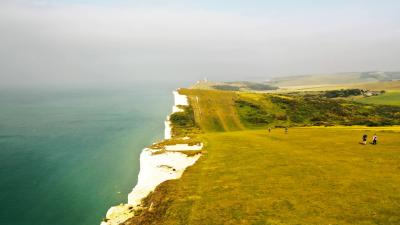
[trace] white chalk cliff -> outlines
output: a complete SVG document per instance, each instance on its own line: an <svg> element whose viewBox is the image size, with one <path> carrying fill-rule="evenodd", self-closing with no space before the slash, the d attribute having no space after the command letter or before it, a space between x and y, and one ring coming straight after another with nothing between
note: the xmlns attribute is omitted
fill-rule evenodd
<svg viewBox="0 0 400 225"><path fill-rule="evenodd" d="M189 156L178 151L198 151L202 149L203 145L201 144L195 145L179 144L177 145L165 146L165 151L161 152L158 150L147 148L143 150L140 156L140 171L138 177L138 181L136 185L128 196L128 203L112 207L107 212L105 220L100 225L117 225L122 223L134 216L135 209L139 208L142 200L155 189L158 185L167 180L176 179L180 178L186 168L194 164L199 159L200 154ZM183 111L179 106L189 106L187 96L179 94L178 91L173 91L175 104L172 109L172 113ZM165 122L165 139L170 139L172 136L172 130L171 123L168 116Z"/></svg>
<svg viewBox="0 0 400 225"><path fill-rule="evenodd" d="M190 157L184 154L177 152L167 152L160 154L153 154L151 149L146 149L141 153L140 160L141 164L140 167L140 171L138 177L138 183L128 197L128 204L135 206L139 206L143 198L147 196L150 192L154 190L156 186L165 181L168 180L180 178L185 169L189 166L193 165L197 161L200 156L200 154Z"/></svg>
<svg viewBox="0 0 400 225"><path fill-rule="evenodd" d="M189 105L187 96L186 95L182 95L177 91L173 91L174 99L174 104L172 108L172 113L178 112L182 112L184 110L179 107L181 106L187 106ZM166 139L171 139L172 137L172 129L170 119L168 115L167 118L165 122L165 126L164 137Z"/></svg>

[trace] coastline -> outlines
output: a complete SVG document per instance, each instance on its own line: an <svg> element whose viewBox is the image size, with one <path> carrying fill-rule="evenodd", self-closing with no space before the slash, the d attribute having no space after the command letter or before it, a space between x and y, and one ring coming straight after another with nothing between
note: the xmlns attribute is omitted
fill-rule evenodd
<svg viewBox="0 0 400 225"><path fill-rule="evenodd" d="M184 144L162 145L162 148L152 148L150 147L143 149L140 155L140 170L138 176L138 182L128 195L128 202L125 204L121 203L120 205L111 207L107 212L105 217L101 223L101 225L118 225L135 216L135 212L143 207L141 205L143 199L149 195L158 185L168 180L179 179L182 175L186 168L192 165L200 158L201 154L200 152L203 147L202 142L195 145ZM179 94L178 90L173 91L174 99L174 104L172 107L172 113L168 115L165 121L164 141L173 138L172 125L170 119L171 114L184 111L179 106L189 106L188 96ZM196 153L194 154L184 154L189 151ZM183 137L182 140L186 140L191 139L188 137ZM162 141L152 145L160 145Z"/></svg>

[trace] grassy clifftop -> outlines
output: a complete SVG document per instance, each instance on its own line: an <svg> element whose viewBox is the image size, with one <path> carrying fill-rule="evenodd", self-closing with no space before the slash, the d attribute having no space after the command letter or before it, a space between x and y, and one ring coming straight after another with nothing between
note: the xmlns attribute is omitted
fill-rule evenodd
<svg viewBox="0 0 400 225"><path fill-rule="evenodd" d="M236 109L235 102L237 95L235 92L225 91L210 90L190 89L183 89L180 94L184 94L189 97L191 105L194 111L196 124L205 132L216 131L231 131L240 130L244 129L244 126L240 120Z"/></svg>
<svg viewBox="0 0 400 225"><path fill-rule="evenodd" d="M293 127L287 133L281 128L275 128L268 132L265 127L309 123L317 115L333 116L332 123L339 124L342 120L339 116L342 110L353 110L343 118L361 117L370 120L382 120L398 116L399 107L387 112L384 106L367 105L341 100L322 100L318 98L314 102L301 96L243 93L226 91L185 89L180 92L190 98L191 115L186 115L181 125L177 124L176 129L184 131L191 122L186 123L188 118L192 118L195 124L192 128L197 130L192 135L205 144L203 155L195 165L187 169L181 179L168 181L159 185L155 191L144 200L145 207L133 218L127 221L124 225L219 225L223 224L232 225L242 224L249 225L314 225L329 224L352 225L400 225L400 138L400 126L384 127L346 126ZM378 145L359 145L362 134L378 135ZM301 123L294 121L293 115L301 116ZM290 102L299 100L299 104ZM330 118L323 118L325 122Z"/></svg>
<svg viewBox="0 0 400 225"><path fill-rule="evenodd" d="M392 125L396 125L400 124L400 106L365 104L347 100L326 98L323 94L308 95L292 94L277 94L255 93L224 91L191 89L183 89L180 93L188 95L193 109L195 122L204 132L217 131L233 131L254 128L262 128L280 126L298 126L321 125L365 125L369 126Z"/></svg>
<svg viewBox="0 0 400 225"><path fill-rule="evenodd" d="M321 127L317 128L291 128L286 135L282 129L273 129L271 133L261 130L247 130L231 132L216 132L203 134L201 138L206 142L206 151L198 163L188 169L180 180L169 181L161 185L145 200L150 210L143 210L140 215L125 224L134 225L160 224L167 225L205 225L235 224L291 225L295 224L308 225L334 224L349 225L381 224L388 225L396 225L400 223L400 195L398 191L400 183L399 166L400 164L399 140L400 130L382 130L378 128L367 131L363 127L331 128ZM381 140L377 146L364 146L357 143L359 137L365 133L371 136L375 131Z"/></svg>

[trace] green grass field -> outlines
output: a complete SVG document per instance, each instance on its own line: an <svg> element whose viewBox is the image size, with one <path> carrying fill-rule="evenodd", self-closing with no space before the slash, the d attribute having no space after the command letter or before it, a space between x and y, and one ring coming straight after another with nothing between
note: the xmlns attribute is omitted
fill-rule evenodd
<svg viewBox="0 0 400 225"><path fill-rule="evenodd" d="M400 106L400 91L390 91L378 96L376 96L365 98L358 99L359 102L371 104L391 105L395 105Z"/></svg>
<svg viewBox="0 0 400 225"><path fill-rule="evenodd" d="M236 96L235 92L225 91L208 90L190 89L183 89L180 93L187 95L189 98L194 111L195 116L195 120L202 130L206 132L215 131L232 131L245 129L241 122L239 118L235 107L234 100Z"/></svg>
<svg viewBox="0 0 400 225"><path fill-rule="evenodd" d="M155 191L144 200L145 207L133 218L127 221L125 225L149 224L178 225L218 225L222 224L233 225L321 225L400 225L400 126L383 127L344 126L338 127L307 127L289 128L287 135L282 128L273 128L270 134L266 129L246 125L240 118L235 107L234 100L238 98L237 93L232 92L197 90L182 90L181 92L189 96L194 112L195 121L202 131L196 137L205 143L203 155L195 165L187 169L181 179L168 181L158 186ZM241 93L239 98L257 102L257 98L263 99L261 107L270 111L279 112L275 105L256 94ZM378 145L359 145L361 137L365 132L370 139L375 132L379 137Z"/></svg>
<svg viewBox="0 0 400 225"><path fill-rule="evenodd" d="M334 224L375 224L400 225L400 129L381 131L377 128L366 133L370 136L376 131L379 138L379 145L359 145L358 141L364 132L363 128L354 129L344 128L292 128L286 135L282 129L273 129L271 133L263 130L209 133L202 136L206 141L206 152L197 164L187 170L181 180L169 181L159 186L157 191L146 200L153 205L153 211L144 213L140 224L189 225L228 224L305 224L309 225Z"/></svg>

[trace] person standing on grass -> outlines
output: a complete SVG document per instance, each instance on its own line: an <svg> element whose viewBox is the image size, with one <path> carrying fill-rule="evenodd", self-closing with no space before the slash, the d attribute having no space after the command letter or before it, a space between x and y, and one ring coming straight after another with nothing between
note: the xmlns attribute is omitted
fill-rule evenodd
<svg viewBox="0 0 400 225"><path fill-rule="evenodd" d="M367 137L368 137L365 133L362 137L362 144L365 145L366 145L367 141Z"/></svg>
<svg viewBox="0 0 400 225"><path fill-rule="evenodd" d="M288 132L288 127L285 127L285 134L289 133Z"/></svg>
<svg viewBox="0 0 400 225"><path fill-rule="evenodd" d="M270 133L271 132L271 128L268 128L268 132Z"/></svg>
<svg viewBox="0 0 400 225"><path fill-rule="evenodd" d="M377 136L375 133L372 139L372 144L375 145L377 144Z"/></svg>

